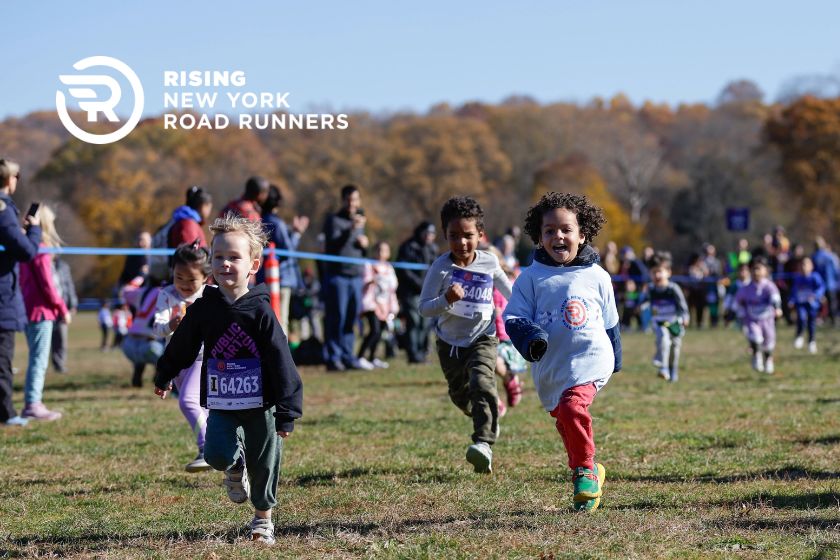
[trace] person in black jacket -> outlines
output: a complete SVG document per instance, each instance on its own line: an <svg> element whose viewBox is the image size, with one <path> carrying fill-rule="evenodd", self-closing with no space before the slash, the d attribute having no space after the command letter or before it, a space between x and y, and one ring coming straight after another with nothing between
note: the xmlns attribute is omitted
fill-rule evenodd
<svg viewBox="0 0 840 560"><path fill-rule="evenodd" d="M53 261L54 272L57 280L56 285L71 315L75 315L78 307L78 299L73 280L71 269L66 260L56 255ZM68 323L64 321L57 321L54 326L51 345L51 359L53 366L58 373L67 373L66 367L68 336Z"/></svg>
<svg viewBox="0 0 840 560"><path fill-rule="evenodd" d="M24 219L25 232L21 227L18 210L11 197L15 193L20 175L20 166L11 160L0 159L0 244L5 248L0 254L0 424L21 426L26 424L27 420L17 415L12 402L12 388L13 372L12 365L14 354L15 332L24 330L27 316L20 289L18 263L32 260L37 255L41 236L40 222L36 216L28 216Z"/></svg>
<svg viewBox="0 0 840 560"><path fill-rule="evenodd" d="M249 281L260 268L262 249L267 240L261 224L230 214L216 220L210 228L214 235L211 245L212 273L219 287L207 286L202 297L189 306L157 366L155 393L163 399L171 387L171 381L195 360L203 343L204 351L201 372L200 403L209 409L204 450L204 460L216 470L224 470L228 497L237 504L250 498L256 512L251 524L252 540L274 545L274 527L271 521L271 510L277 504L276 495L284 439L292 432L295 420L302 416L302 383L291 356L287 339L271 307L269 293L264 283L249 290Z"/></svg>
<svg viewBox="0 0 840 560"><path fill-rule="evenodd" d="M420 296L426 271L400 268L396 270L398 282L397 295L405 326L405 343L409 363L424 363L428 352L429 326L429 321L420 314L419 309ZM437 248L435 244L436 230L434 224L424 221L416 227L412 237L404 242L399 248L396 261L429 265L437 258Z"/></svg>
<svg viewBox="0 0 840 560"><path fill-rule="evenodd" d="M328 371L343 371L347 369L373 369L369 364L360 363L355 353L355 336L354 329L360 315L363 283L363 264L343 262L326 262L324 268L325 276L323 280L325 313L325 358ZM366 219L362 210L360 191L355 185L346 185L341 189L342 209L338 212L327 216L323 229L326 254L351 258L365 258L369 241L364 231Z"/></svg>

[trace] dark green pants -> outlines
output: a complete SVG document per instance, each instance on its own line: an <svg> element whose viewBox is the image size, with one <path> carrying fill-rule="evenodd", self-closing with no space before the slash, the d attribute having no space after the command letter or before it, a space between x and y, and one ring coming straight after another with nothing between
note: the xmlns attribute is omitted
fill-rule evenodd
<svg viewBox="0 0 840 560"><path fill-rule="evenodd" d="M482 441L492 445L496 440L496 434L498 423L498 398L495 375L498 338L486 335L479 338L469 347L454 347L441 340L437 339L437 350L441 366L449 387L449 395L453 403L467 415L472 417L474 429L472 436L474 442Z"/></svg>
<svg viewBox="0 0 840 560"><path fill-rule="evenodd" d="M206 441L204 451L205 460L216 470L223 471L235 466L240 456L240 443L244 451L244 457L250 483L251 502L258 511L272 509L276 504L276 495L282 455L283 439L276 435L275 422L273 415L274 407L267 409L256 409L233 411L210 410L206 430Z"/></svg>

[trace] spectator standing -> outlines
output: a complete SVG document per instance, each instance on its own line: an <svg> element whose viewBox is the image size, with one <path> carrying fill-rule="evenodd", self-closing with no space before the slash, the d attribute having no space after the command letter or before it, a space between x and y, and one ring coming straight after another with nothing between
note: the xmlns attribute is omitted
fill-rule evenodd
<svg viewBox="0 0 840 560"><path fill-rule="evenodd" d="M240 198L230 201L220 212L219 217L223 217L229 212L253 222L260 222L262 218L262 207L269 195L270 183L263 177L255 176L250 178L246 181L244 194Z"/></svg>
<svg viewBox="0 0 840 560"><path fill-rule="evenodd" d="M70 266L64 259L56 256L53 261L53 269L56 281L56 286L71 316L75 316L78 306L78 299L73 280ZM59 321L54 325L51 348L51 358L54 369L59 373L67 373L66 366L68 339L68 322Z"/></svg>
<svg viewBox="0 0 840 560"><path fill-rule="evenodd" d="M831 249L822 237L815 238L815 251L812 256L813 265L815 270L824 281L828 316L831 322L832 326L836 326L836 320L838 312L838 289L840 289L840 261L835 253Z"/></svg>
<svg viewBox="0 0 840 560"><path fill-rule="evenodd" d="M326 276L324 283L325 305L325 358L328 371L343 371L347 369L373 369L360 363L354 352L355 337L354 328L361 310L363 265L354 263L340 262L326 262L324 269ZM337 213L328 215L324 224L325 254L349 258L365 258L369 242L365 232L366 219L361 207L361 195L358 187L351 184L344 186L341 190L342 207Z"/></svg>
<svg viewBox="0 0 840 560"><path fill-rule="evenodd" d="M36 257L41 239L41 231L40 222L37 216L27 216L24 220L24 229L21 229L19 212L11 197L16 191L20 177L20 168L17 163L7 159L0 159L0 242L6 249L0 253L0 298L4 303L0 308L0 423L10 426L21 426L26 424L27 420L18 415L13 405L12 397L13 391L13 363L16 331L23 331L26 324L26 312L20 288L19 273L19 263L29 261Z"/></svg>
<svg viewBox="0 0 840 560"><path fill-rule="evenodd" d="M25 385L25 406L21 414L23 417L49 421L57 420L61 417L61 413L49 410L42 401L45 378L50 356L50 348L54 323L58 321L69 323L71 319L68 309L57 287L53 272L53 258L51 254L40 253L33 260L22 264L20 268L20 283L26 310L27 323L25 330L29 353ZM38 214L41 220L42 234L42 247L51 248L58 247L62 242L55 229L55 215L51 208L41 204Z"/></svg>
<svg viewBox="0 0 840 560"><path fill-rule="evenodd" d="M269 194L263 206L262 218L269 241L275 244L276 249L288 251L297 251L301 237L309 225L309 218L305 216L294 216L291 229L278 214L283 202L282 193L276 185L270 185ZM297 259L286 256L278 255L280 279L281 314L279 320L284 332L288 337L290 303L293 293L303 287L303 281ZM257 283L264 282L264 268L261 268L257 276Z"/></svg>
<svg viewBox="0 0 840 560"><path fill-rule="evenodd" d="M400 268L396 272L398 281L397 295L401 311L405 324L405 342L409 363L423 363L427 360L430 327L427 319L419 313L420 296L426 271ZM425 220L416 227L411 238L402 243L398 250L397 261L429 265L437 258L437 248L435 244L436 230L435 225Z"/></svg>

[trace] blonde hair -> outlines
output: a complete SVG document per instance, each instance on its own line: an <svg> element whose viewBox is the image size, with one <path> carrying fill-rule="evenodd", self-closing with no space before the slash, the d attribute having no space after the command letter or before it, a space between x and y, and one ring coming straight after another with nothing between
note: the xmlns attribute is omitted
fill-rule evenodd
<svg viewBox="0 0 840 560"><path fill-rule="evenodd" d="M55 227L55 220L56 216L53 210L48 206L44 204L41 204L37 215L40 221L40 225L42 232L42 241L46 246L55 247L62 245L63 241L58 234Z"/></svg>
<svg viewBox="0 0 840 560"><path fill-rule="evenodd" d="M224 216L215 220L210 229L213 234L213 241L219 235L229 233L240 233L246 237L249 245L251 258L262 258L262 251L268 240L268 237L261 222L253 222L231 212L227 212Z"/></svg>
<svg viewBox="0 0 840 560"><path fill-rule="evenodd" d="M11 160L3 158L0 158L0 188L5 187L9 179L19 173L20 169L19 164Z"/></svg>

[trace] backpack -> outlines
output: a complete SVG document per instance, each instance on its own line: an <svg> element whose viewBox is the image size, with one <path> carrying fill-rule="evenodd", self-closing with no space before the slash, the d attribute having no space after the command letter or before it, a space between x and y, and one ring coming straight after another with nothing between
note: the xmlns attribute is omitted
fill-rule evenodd
<svg viewBox="0 0 840 560"><path fill-rule="evenodd" d="M149 255L149 276L162 281L168 280L170 275L170 257L165 255ZM154 249L169 249L169 235L171 230L175 223L174 219L171 219L158 229L152 236L151 247Z"/></svg>

